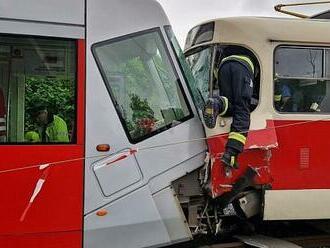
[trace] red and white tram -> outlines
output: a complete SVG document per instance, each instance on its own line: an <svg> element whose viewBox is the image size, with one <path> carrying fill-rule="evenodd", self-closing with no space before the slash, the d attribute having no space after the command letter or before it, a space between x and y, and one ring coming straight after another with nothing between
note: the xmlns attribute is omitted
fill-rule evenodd
<svg viewBox="0 0 330 248"><path fill-rule="evenodd" d="M197 107L202 111L204 102L210 94L210 88L217 95L217 84L211 84L214 70L226 53L249 55L260 74L256 76L251 111L251 124L244 153L239 158L240 168L227 176L219 159L224 149L232 118L218 117L216 127L212 129L205 128L209 150L209 164L205 171L210 171L207 187L212 198L216 199L215 205L223 210L221 214L231 209L246 217L250 217L258 213L263 220L329 219L330 179L327 165L330 161L328 156L330 115L330 40L328 19L297 19L250 17L235 17L208 21L192 28L186 39L185 54L196 80L191 87Z"/></svg>

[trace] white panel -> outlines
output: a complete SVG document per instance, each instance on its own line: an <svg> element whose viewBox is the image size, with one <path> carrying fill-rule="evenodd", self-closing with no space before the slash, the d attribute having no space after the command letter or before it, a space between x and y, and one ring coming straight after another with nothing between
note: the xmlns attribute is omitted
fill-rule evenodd
<svg viewBox="0 0 330 248"><path fill-rule="evenodd" d="M135 156L133 154L125 159L116 162L111 164L106 164L117 158L123 152L127 151L129 150L124 150L118 153L120 154L115 154L99 161L92 165L94 173L96 174L97 180L104 195L108 197L109 196L138 182L142 179L142 175L140 170L136 162Z"/></svg>
<svg viewBox="0 0 330 248"><path fill-rule="evenodd" d="M175 193L171 187L169 187L159 192L153 196L155 202L158 208L158 210L163 220L168 232L170 238L172 243L185 240L192 239L192 236L188 226L183 212L178 200L175 195Z"/></svg>
<svg viewBox="0 0 330 248"><path fill-rule="evenodd" d="M51 22L63 23L84 25L84 0L24 0L2 0L0 4L0 18L20 19L29 20Z"/></svg>
<svg viewBox="0 0 330 248"><path fill-rule="evenodd" d="M317 189L315 190L269 190L265 192L264 220L288 220L311 219L330 219L330 189Z"/></svg>
<svg viewBox="0 0 330 248"><path fill-rule="evenodd" d="M201 138L205 136L201 123L196 113L194 118L136 144L132 144L128 141L127 136L119 119L90 49L94 43L138 31L158 27L162 27L169 24L166 16L159 4L155 1L149 0L99 0L97 5L93 1L88 1L87 16L87 53L86 118L86 157L92 157L100 154L95 151L96 145L105 143L111 146L111 152L115 153L125 148L134 147L138 148ZM101 193L94 174L90 166L96 159L87 159L85 173L85 213L89 213L100 206L113 201L121 195L152 182L152 192L168 186L172 181L203 164L203 156L195 156L206 150L204 141L197 141L171 146L166 146L161 148L140 150L136 155L137 160L143 174L143 179L134 185L106 198ZM184 81L177 63L176 68L182 82ZM183 86L187 95L188 93L187 86ZM172 60L176 61L173 53L171 52ZM191 104L191 97L187 96ZM171 49L168 42L168 49Z"/></svg>
<svg viewBox="0 0 330 248"><path fill-rule="evenodd" d="M185 122L173 128L166 131L159 135L154 136L140 143L139 146L150 147L159 145L163 145L165 146L157 149L149 149L139 153L136 156L139 163L143 171L145 177L149 178L153 178L156 176L160 176L164 173L172 173L168 171L174 169L182 163L194 157L202 152L206 150L204 141L198 139L205 137L200 121L195 114L195 118ZM187 168L181 168L180 172L173 180L185 174ZM193 168L194 169L202 165L204 161L201 157L198 158L199 166ZM194 142L190 142L182 143L182 141L186 141L189 140L197 140ZM176 143L177 141L178 145L172 145L166 146L166 144ZM193 160L188 162L193 163Z"/></svg>
<svg viewBox="0 0 330 248"><path fill-rule="evenodd" d="M87 8L87 17L88 37L92 43L124 35L131 33L156 27L161 27L169 24L168 20L159 3L153 0L100 0L96 1L88 1Z"/></svg>
<svg viewBox="0 0 330 248"><path fill-rule="evenodd" d="M176 201L168 194L156 196L157 200L157 207L152 197L148 184L153 180L153 190L169 186L171 181L184 175L186 170L195 168L203 163L203 157L197 155L205 150L205 141L189 142L173 146L168 146L161 148L149 149L145 147L205 137L202 126L197 116L187 121L136 144L131 144L128 139L109 95L90 49L93 44L102 41L133 33L139 31L159 27L165 37L163 27L169 24L168 20L159 3L153 0L99 0L97 1L88 1L87 12L86 63L86 153L85 180L85 194L84 247L92 248L141 247L158 246L168 244L172 241L183 240L189 238L189 233L186 226L182 222L182 215ZM103 188L108 192L109 196L105 197L101 191L92 167L96 160L95 156L104 155L96 152L95 147L99 144L110 144L112 154L127 148L142 148L135 154L136 160L132 158L125 159L119 167L129 166L126 172L129 178L126 182L120 182L120 177L124 171L115 171L113 175L109 172L105 175L100 172L97 177L102 180ZM99 217L94 213L101 208L108 210L109 214L103 217ZM137 168L141 168L143 177L137 181ZM182 82L185 81L177 64L176 69ZM185 168L183 164L191 159L195 161ZM171 51L171 56L175 64L175 56ZM183 86L187 94L187 87ZM193 100L188 96L191 104ZM130 186L126 187L129 183L134 183ZM168 42L167 47L171 49Z"/></svg>
<svg viewBox="0 0 330 248"><path fill-rule="evenodd" d="M97 216L95 212L90 214L85 217L84 232L84 248L105 248L107 247L116 248L131 247L129 248L140 247L147 247L162 243L168 243L170 240L168 236L167 230L155 205L147 186L110 204L102 208L108 211L108 214L102 217Z"/></svg>
<svg viewBox="0 0 330 248"><path fill-rule="evenodd" d="M73 38L79 39L80 38L84 38L84 27L64 25L55 24L39 23L25 22L17 21L1 20L0 18L0 33L11 34L33 35L40 36L50 36L54 37Z"/></svg>

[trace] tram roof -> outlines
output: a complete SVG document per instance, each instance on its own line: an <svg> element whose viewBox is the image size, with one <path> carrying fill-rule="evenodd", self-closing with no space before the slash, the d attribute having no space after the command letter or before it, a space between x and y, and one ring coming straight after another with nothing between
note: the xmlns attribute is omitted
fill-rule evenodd
<svg viewBox="0 0 330 248"><path fill-rule="evenodd" d="M212 43L245 44L255 46L255 45L269 41L294 42L326 44L330 45L330 34L329 30L330 24L329 20L319 19L308 19L286 18L260 17L231 17L227 18L220 18L201 23L190 30L192 30L201 25L213 22L215 23L213 39L203 43L190 46L185 45L185 52L199 46Z"/></svg>

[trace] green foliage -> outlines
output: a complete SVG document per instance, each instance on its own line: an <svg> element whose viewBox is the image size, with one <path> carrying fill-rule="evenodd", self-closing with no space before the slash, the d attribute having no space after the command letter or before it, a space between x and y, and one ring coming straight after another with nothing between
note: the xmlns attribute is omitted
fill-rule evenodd
<svg viewBox="0 0 330 248"><path fill-rule="evenodd" d="M151 75L146 71L145 66L140 58L141 57L136 57L127 61L127 63L123 64L122 65L122 71L127 78L127 82L129 85L129 89L133 90L134 92L134 89L138 89L141 87L141 83L144 84L148 83L151 79Z"/></svg>
<svg viewBox="0 0 330 248"><path fill-rule="evenodd" d="M49 110L63 118L67 124L69 130L72 130L72 125L74 125L75 119L75 83L71 80L48 78L40 77L31 77L26 79L25 100L25 131L37 129L31 115L33 114L31 110L35 104L45 104Z"/></svg>
<svg viewBox="0 0 330 248"><path fill-rule="evenodd" d="M133 138L138 138L145 135L155 129L159 125L165 124L161 112L167 105L177 106L181 105L178 95L175 75L173 75L171 65L159 54L152 57L140 56L126 58L120 63L114 64L108 72L108 78L114 80L109 80L121 113L126 123L127 128ZM174 108L172 109L175 119L179 116L184 116L183 110ZM161 97L160 94L167 94ZM158 119L162 121L157 123Z"/></svg>
<svg viewBox="0 0 330 248"><path fill-rule="evenodd" d="M133 112L132 119L135 123L138 119L144 118L154 119L154 112L150 107L147 101L147 99L141 100L139 96L135 94L130 94L131 102L130 106Z"/></svg>
<svg viewBox="0 0 330 248"><path fill-rule="evenodd" d="M133 112L132 117L132 122L129 122L128 127L134 138L140 137L150 132L152 129L154 125L157 120L154 116L154 112L149 105L147 99L141 100L139 96L135 94L130 94L130 97L131 101L130 106Z"/></svg>
<svg viewBox="0 0 330 248"><path fill-rule="evenodd" d="M154 112L150 106L148 101L151 96L153 96L154 89L150 85L152 81L152 77L149 72L146 68L145 65L140 57L134 57L125 62L118 65L112 74L124 75L125 80L124 84L117 87L112 87L115 93L116 99L120 106L121 111L126 123L128 129L131 134L134 138L137 138L144 135L147 131L146 129L142 127L140 123L142 119L147 118L154 121ZM143 100L143 96L148 96L148 100L145 97Z"/></svg>

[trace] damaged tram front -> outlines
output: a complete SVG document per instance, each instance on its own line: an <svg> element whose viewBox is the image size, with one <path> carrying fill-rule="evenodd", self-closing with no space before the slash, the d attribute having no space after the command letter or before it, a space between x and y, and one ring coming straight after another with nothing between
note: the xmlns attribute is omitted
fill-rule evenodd
<svg viewBox="0 0 330 248"><path fill-rule="evenodd" d="M220 234L232 230L234 223L254 219L263 221L272 220L325 219L330 218L330 212L327 208L330 194L330 177L326 166L330 161L326 149L330 146L330 141L321 137L329 132L330 104L330 48L329 23L325 20L243 17L220 19L204 23L191 29L187 37L185 47L185 55L195 80L190 86L195 103L203 122L203 108L208 98L221 95L214 73L225 56L241 54L250 58L255 69L253 93L250 105L251 115L251 122L243 152L239 158L239 169L232 169L229 173L220 160L223 153L232 121L232 117L218 117L214 129L204 125L207 138L209 151L204 168L199 175L199 179L208 195L207 200L193 197L191 189L188 193L181 188L193 188L183 181L179 181L177 189L186 207L190 226L195 228L195 233L211 232Z"/></svg>

